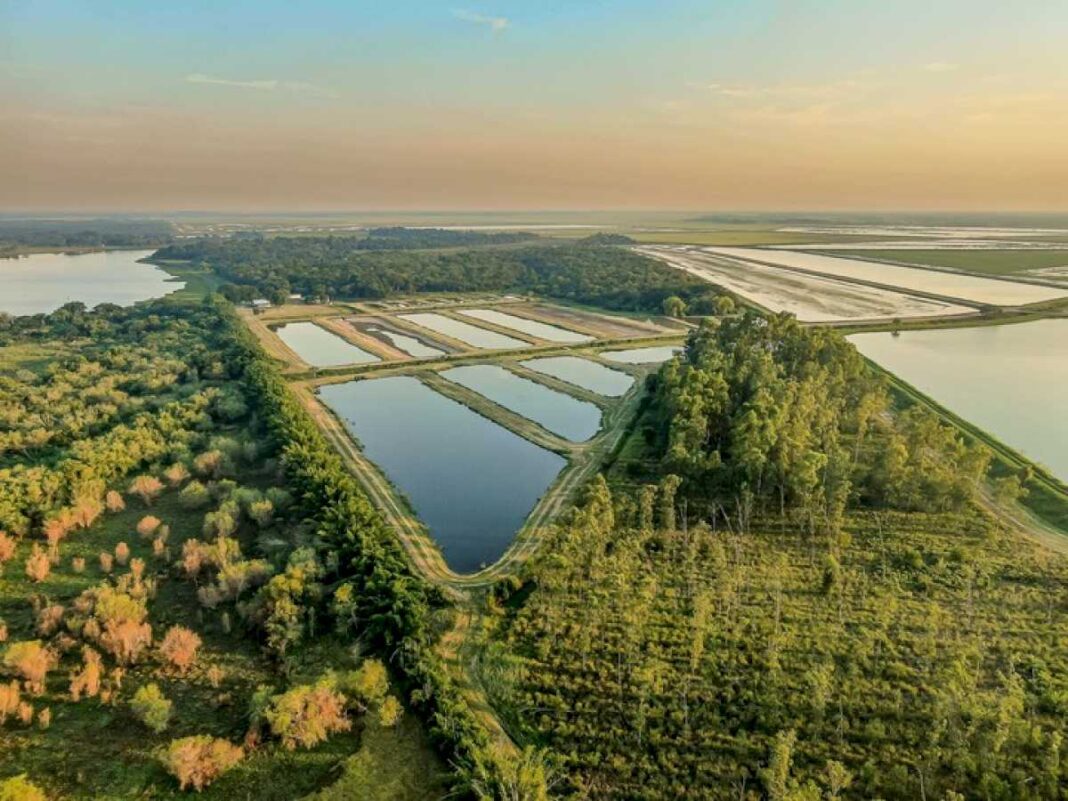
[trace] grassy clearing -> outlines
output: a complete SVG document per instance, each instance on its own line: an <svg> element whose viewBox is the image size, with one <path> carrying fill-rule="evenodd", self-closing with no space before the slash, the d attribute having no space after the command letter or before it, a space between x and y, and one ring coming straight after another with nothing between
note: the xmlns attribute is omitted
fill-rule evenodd
<svg viewBox="0 0 1068 801"><path fill-rule="evenodd" d="M65 344L58 342L42 342L40 343L17 343L0 348L0 373L6 373L24 369L36 372L43 370L51 363L69 354L71 350Z"/></svg>
<svg viewBox="0 0 1068 801"><path fill-rule="evenodd" d="M170 300L183 301L197 301L218 290L224 281L209 270L192 266L186 262L161 260L150 262L177 279L185 280L185 286L173 292L167 296Z"/></svg>
<svg viewBox="0 0 1068 801"><path fill-rule="evenodd" d="M828 251L827 255L853 255L880 260L898 262L912 265L942 267L989 275L1012 275L1029 271L1068 266L1068 249L1063 250L865 250L850 254L839 251Z"/></svg>

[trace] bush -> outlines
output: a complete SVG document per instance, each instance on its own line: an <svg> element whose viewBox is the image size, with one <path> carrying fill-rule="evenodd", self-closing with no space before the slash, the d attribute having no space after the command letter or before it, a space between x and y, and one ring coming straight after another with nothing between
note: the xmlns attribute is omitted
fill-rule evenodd
<svg viewBox="0 0 1068 801"><path fill-rule="evenodd" d="M220 738L214 738L208 735L199 735L173 740L165 750L161 758L163 765L179 782L181 790L190 787L198 791L210 784L241 761L244 755L242 748Z"/></svg>
<svg viewBox="0 0 1068 801"><path fill-rule="evenodd" d="M157 497L164 487L162 482L154 476L146 475L141 475L134 478L129 486L129 492L138 496L146 506L150 506L153 500Z"/></svg>
<svg viewBox="0 0 1068 801"><path fill-rule="evenodd" d="M51 569L51 565L49 557L40 547L37 543L34 542L31 553L27 559L25 567L25 572L32 582L38 583L43 581L49 576Z"/></svg>
<svg viewBox="0 0 1068 801"><path fill-rule="evenodd" d="M138 720L154 732L158 734L164 731L168 726L173 710L173 703L163 695L157 684L151 683L138 688L131 702L131 708Z"/></svg>
<svg viewBox="0 0 1068 801"><path fill-rule="evenodd" d="M125 509L125 502L121 494L115 490L107 491L105 498L105 503L108 511L113 512L121 511Z"/></svg>
<svg viewBox="0 0 1068 801"><path fill-rule="evenodd" d="M179 496L181 504L186 508L193 510L202 508L210 502L211 498L209 491L201 482L194 480L187 484L185 488L181 491Z"/></svg>
<svg viewBox="0 0 1068 801"><path fill-rule="evenodd" d="M159 647L160 653L167 664L173 667L180 673L185 673L195 662L198 650L201 645L201 638L190 629L177 625L171 627L166 633Z"/></svg>
<svg viewBox="0 0 1068 801"><path fill-rule="evenodd" d="M152 536L160 526L162 521L158 518L152 515L146 515L140 519L136 527L137 533L143 538L147 538Z"/></svg>
<svg viewBox="0 0 1068 801"><path fill-rule="evenodd" d="M0 726L6 722L7 718L17 713L21 702L21 692L19 682L14 680L6 684L0 684Z"/></svg>
<svg viewBox="0 0 1068 801"><path fill-rule="evenodd" d="M0 568L6 562L11 560L14 556L16 551L17 542L13 537L9 536L6 532L0 531Z"/></svg>
<svg viewBox="0 0 1068 801"><path fill-rule="evenodd" d="M44 692L47 674L57 663L56 655L42 644L41 640L30 640L11 644L7 649L3 658L3 664L10 671L22 677L26 683L28 691L38 696Z"/></svg>
<svg viewBox="0 0 1068 801"><path fill-rule="evenodd" d="M87 698L99 695L102 671L101 657L99 653L87 645L82 648L83 658L83 665L82 670L72 676L69 689L73 701L78 702L84 694Z"/></svg>
<svg viewBox="0 0 1068 801"><path fill-rule="evenodd" d="M45 793L27 779L24 774L0 781L0 801L48 801Z"/></svg>
<svg viewBox="0 0 1068 801"><path fill-rule="evenodd" d="M335 682L329 676L312 685L299 685L280 695L273 696L263 714L273 735L280 738L284 747L294 751L297 747L310 748L325 740L333 733L350 730L352 724L345 715L345 699L335 688Z"/></svg>

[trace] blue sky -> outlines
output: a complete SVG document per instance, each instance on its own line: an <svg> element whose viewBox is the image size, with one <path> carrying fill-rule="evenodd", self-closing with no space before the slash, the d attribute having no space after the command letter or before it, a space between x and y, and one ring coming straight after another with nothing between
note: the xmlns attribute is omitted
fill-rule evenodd
<svg viewBox="0 0 1068 801"><path fill-rule="evenodd" d="M113 173L131 147L145 150L129 169L156 168L169 184L182 183L173 165L187 168L191 183L151 203L196 202L194 179L205 170L213 176L202 202L242 205L241 177L261 174L268 154L280 169L269 203L295 191L302 204L418 204L421 190L433 206L454 195L456 205L502 204L700 206L891 205L916 204L1030 207L1058 205L1049 170L1066 125L1068 5L1061 1L1002 2L829 0L685 2L396 2L73 2L2 0L0 4L0 93L10 176L24 182L26 204L47 204L58 171L104 182L101 202L146 202L141 181ZM411 192L398 192L383 164L400 169ZM62 149L63 140L86 143L84 163ZM974 171L1006 157L1015 169L996 166L980 181ZM456 174L456 159L470 161L473 181ZM6 208L19 203L16 186L0 198ZM324 149L335 155L335 175L320 161ZM928 184L912 171L937 169ZM355 181L364 188L346 195L342 183ZM735 205L724 183L737 187ZM316 181L330 184L316 198ZM218 170L233 174L223 187ZM413 184L410 169L425 176Z"/></svg>

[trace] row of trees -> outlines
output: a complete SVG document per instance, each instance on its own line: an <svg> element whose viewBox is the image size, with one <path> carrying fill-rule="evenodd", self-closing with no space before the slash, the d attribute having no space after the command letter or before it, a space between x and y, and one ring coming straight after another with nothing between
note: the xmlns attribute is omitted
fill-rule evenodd
<svg viewBox="0 0 1068 801"><path fill-rule="evenodd" d="M708 284L657 261L621 248L599 245L535 244L512 247L469 248L460 250L415 250L371 252L360 245L364 240L349 237L277 238L258 240L205 239L171 245L158 251L159 258L188 260L211 269L232 284L223 291L234 299L250 293L282 301L290 291L310 297L377 298L403 293L458 291L501 291L526 292L611 308L660 312L665 299L674 295L686 301L709 293Z"/></svg>
<svg viewBox="0 0 1068 801"><path fill-rule="evenodd" d="M751 312L703 327L691 337L682 357L669 363L659 376L654 408L663 469L683 478L683 493L703 513L720 515L746 530L754 513L775 509L779 515L794 514L810 530L837 531L848 504L857 501L903 509L960 509L972 498L991 458L985 446L966 444L954 430L917 407L898 417L890 415L890 399L884 382L870 370L855 348L832 329L802 327L791 315L767 317Z"/></svg>

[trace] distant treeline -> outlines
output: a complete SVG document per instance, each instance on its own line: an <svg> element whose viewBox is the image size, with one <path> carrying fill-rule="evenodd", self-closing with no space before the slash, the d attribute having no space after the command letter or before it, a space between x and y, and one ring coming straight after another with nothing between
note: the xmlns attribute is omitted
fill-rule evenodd
<svg viewBox="0 0 1068 801"><path fill-rule="evenodd" d="M381 227L369 230L367 238L356 240L356 248L366 250L403 250L486 245L500 245L526 242L539 238L535 234L523 231L507 232L489 232L433 228Z"/></svg>
<svg viewBox="0 0 1068 801"><path fill-rule="evenodd" d="M51 220L0 219L0 252L18 247L155 247L169 242L173 235L173 226L168 222L156 220L103 219Z"/></svg>
<svg viewBox="0 0 1068 801"><path fill-rule="evenodd" d="M359 239L334 237L278 238L255 240L204 239L176 244L158 250L157 258L185 260L210 268L229 283L222 292L236 302L259 296L281 303L291 291L313 298L380 298L414 292L498 291L531 293L613 309L659 311L665 299L674 295L688 301L714 293L708 284L659 262L621 248L579 244L533 244L512 248L470 248L447 251L399 251L368 252Z"/></svg>

